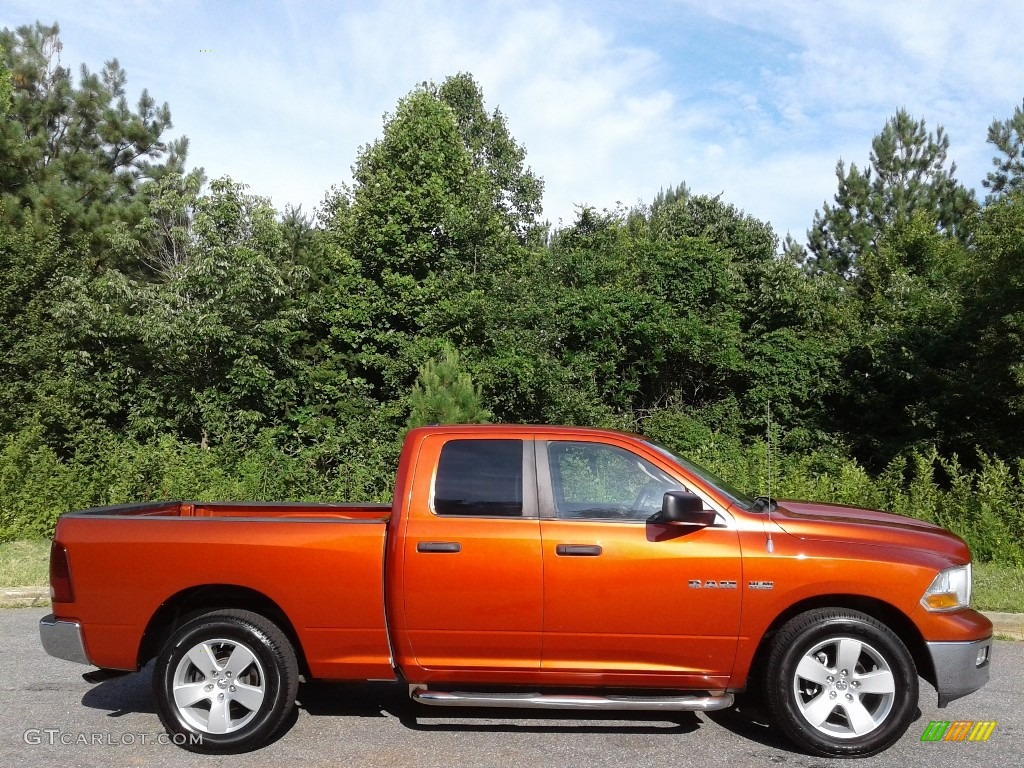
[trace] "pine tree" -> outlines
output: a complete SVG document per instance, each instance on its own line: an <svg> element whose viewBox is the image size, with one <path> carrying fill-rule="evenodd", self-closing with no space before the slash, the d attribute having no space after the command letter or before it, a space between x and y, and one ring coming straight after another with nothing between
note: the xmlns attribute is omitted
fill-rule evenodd
<svg viewBox="0 0 1024 768"><path fill-rule="evenodd" d="M857 261L865 251L876 248L880 238L896 224L909 222L916 214L926 215L932 220L937 231L956 237L964 236L965 224L977 209L973 193L955 180L956 163L946 164L949 139L940 125L934 133L927 131L924 120L915 120L904 110L900 110L873 140L869 167L862 170L852 163L847 173L842 159L837 164L838 190L834 198L835 205L824 204L823 210L815 213L814 224L808 233L809 247L813 255L809 265L813 272L831 272L853 280L858 274Z"/></svg>
<svg viewBox="0 0 1024 768"><path fill-rule="evenodd" d="M988 173L986 179L981 183L992 192L986 198L986 202L990 203L1009 193L1024 190L1024 109L1017 107L1012 117L1003 121L994 120L988 130L987 141L995 146L1002 155L994 157L992 162L996 169Z"/></svg>
<svg viewBox="0 0 1024 768"><path fill-rule="evenodd" d="M445 349L439 358L430 358L419 368L419 376L410 395L412 409L407 423L410 428L434 423L441 424L487 423L492 414L482 406L482 387L474 384L469 373L462 370L460 356L457 350L450 348Z"/></svg>
<svg viewBox="0 0 1024 768"><path fill-rule="evenodd" d="M9 80L10 89L0 82L0 100L6 113L0 123L0 218L17 225L27 216L43 222L58 222L65 237L88 235L95 252L102 252L118 221L134 225L146 212L143 181L183 172L188 139L167 140L163 134L173 126L168 104L159 105L144 88L133 111L127 100L127 75L115 58L107 61L98 73L81 65L77 85L69 68L61 65L62 46L57 23L49 26L38 23L0 30L0 71L7 70L0 80Z"/></svg>
<svg viewBox="0 0 1024 768"><path fill-rule="evenodd" d="M692 196L692 193L685 181L674 186L670 185L667 189L661 188L654 198L650 206L650 210L652 214L673 203L680 200L685 200Z"/></svg>

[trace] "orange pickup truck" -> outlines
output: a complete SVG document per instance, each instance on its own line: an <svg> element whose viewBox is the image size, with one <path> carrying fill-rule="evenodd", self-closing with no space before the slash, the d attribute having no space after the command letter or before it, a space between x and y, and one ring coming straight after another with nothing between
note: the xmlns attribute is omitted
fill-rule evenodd
<svg viewBox="0 0 1024 768"><path fill-rule="evenodd" d="M258 748L280 731L294 705L299 680L382 680L407 682L413 700L439 706L690 711L726 709L738 693L757 688L776 722L801 748L823 756L866 756L883 750L900 738L916 715L919 675L936 686L939 706L979 689L989 678L992 625L971 607L971 558L965 542L937 525L885 513L831 505L749 498L708 472L636 435L582 428L487 425L419 428L408 433L400 460L393 505L163 502L93 509L62 515L55 532L49 569L54 612L40 621L41 642L50 655L111 670L137 670L154 657L153 685L160 718L176 743L198 752L236 752Z"/></svg>

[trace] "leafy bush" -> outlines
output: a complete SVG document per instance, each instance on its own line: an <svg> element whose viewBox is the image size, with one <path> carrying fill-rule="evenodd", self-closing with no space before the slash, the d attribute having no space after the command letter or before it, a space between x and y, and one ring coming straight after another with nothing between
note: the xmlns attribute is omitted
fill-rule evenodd
<svg viewBox="0 0 1024 768"><path fill-rule="evenodd" d="M95 506L171 499L281 501L384 501L390 498L398 451L396 440L372 440L346 445L335 443L293 448L279 444L274 433L266 429L247 445L227 442L206 448L165 434L145 443L100 430L81 440L72 456L62 459L44 442L40 428L27 428L0 441L0 541L51 537L56 520L62 512Z"/></svg>
<svg viewBox="0 0 1024 768"><path fill-rule="evenodd" d="M770 492L775 497L847 504L888 511L936 523L961 536L969 545L975 560L1024 567L1024 513L1019 502L1024 492L1024 459L1013 465L979 451L976 470L963 467L957 457L944 458L934 449L915 451L892 460L876 477L839 449L821 449L801 454L780 452L774 439L771 451L771 484L768 480L769 448L765 439L744 445L737 439L698 429L691 421L674 419L646 421L643 429L653 439L717 473L748 493L760 495ZM700 441L690 442L695 435L700 435Z"/></svg>
<svg viewBox="0 0 1024 768"><path fill-rule="evenodd" d="M170 499L225 500L389 501L400 448L399 433L373 434L368 424L350 434L331 433L320 442L294 447L279 433L264 429L253 441L228 440L208 448L165 434L145 443L100 430L81 440L72 457L63 459L44 443L39 427L27 428L5 438L0 446L0 541L48 537L62 512L99 505ZM1024 567L1024 514L1018 502L1024 492L1024 460L1012 465L979 452L977 469L965 469L955 457L943 458L934 449L895 459L875 477L838 449L798 454L771 449L771 484L768 480L769 446L764 439L745 445L733 437L723 437L690 419L678 417L649 420L644 426L651 438L703 465L754 495L770 492L776 497L807 499L887 510L940 524L966 539L976 560Z"/></svg>

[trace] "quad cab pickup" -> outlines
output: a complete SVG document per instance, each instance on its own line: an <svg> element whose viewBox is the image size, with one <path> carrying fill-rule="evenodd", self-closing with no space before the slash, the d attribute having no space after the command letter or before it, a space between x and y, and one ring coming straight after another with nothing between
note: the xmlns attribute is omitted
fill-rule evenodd
<svg viewBox="0 0 1024 768"><path fill-rule="evenodd" d="M992 623L971 608L971 559L965 542L938 526L906 517L841 506L748 498L712 474L638 436L594 429L491 425L415 428L404 441L392 505L163 502L91 509L62 515L55 532L50 567L53 613L40 621L41 642L50 655L111 670L137 670L154 657L153 685L160 718L176 742L198 752L236 752L258 748L279 732L294 705L299 679L403 681L417 702L441 706L674 710L717 710L731 706L735 694L757 688L781 729L805 751L824 756L866 756L897 742L916 714L919 675L936 687L940 707L983 686L989 677Z"/></svg>

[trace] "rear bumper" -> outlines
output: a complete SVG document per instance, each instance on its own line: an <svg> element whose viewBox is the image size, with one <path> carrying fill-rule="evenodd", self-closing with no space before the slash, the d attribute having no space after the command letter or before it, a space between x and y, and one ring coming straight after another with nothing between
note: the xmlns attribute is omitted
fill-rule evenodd
<svg viewBox="0 0 1024 768"><path fill-rule="evenodd" d="M51 614L42 618L39 623L40 638L44 650L51 656L73 662L92 665L86 653L81 626L77 621L60 620Z"/></svg>
<svg viewBox="0 0 1024 768"><path fill-rule="evenodd" d="M942 708L952 701L967 695L979 689L989 680L993 639L989 638L971 642L931 642L927 643L936 677L935 683L938 694L938 706Z"/></svg>

